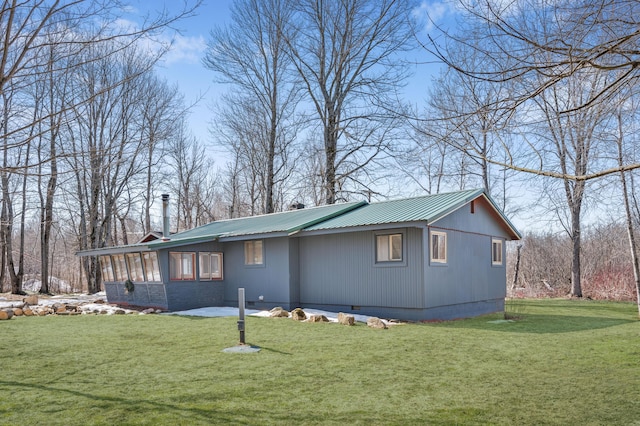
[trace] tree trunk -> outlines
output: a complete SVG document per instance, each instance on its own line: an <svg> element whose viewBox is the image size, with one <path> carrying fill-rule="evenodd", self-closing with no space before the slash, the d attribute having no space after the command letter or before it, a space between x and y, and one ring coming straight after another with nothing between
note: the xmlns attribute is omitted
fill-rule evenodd
<svg viewBox="0 0 640 426"><path fill-rule="evenodd" d="M337 139L337 131L338 119L330 112L328 120L328 124L325 130L325 177L324 181L325 191L325 201L327 205L335 204L336 200L336 188L337 190L336 173Z"/></svg>
<svg viewBox="0 0 640 426"><path fill-rule="evenodd" d="M580 275L582 270L580 262L580 252L582 248L582 233L580 220L580 216L582 209L582 196L584 188L584 182L576 182L573 191L573 197L569 201L569 207L571 210L571 265L571 297L582 297L582 283Z"/></svg>
<svg viewBox="0 0 640 426"><path fill-rule="evenodd" d="M637 241L636 243L633 221L633 213L629 196L625 172L621 170L620 177L622 188L623 199L626 216L626 225L632 263L634 279L636 290L636 299L639 318L640 316L640 261L638 257ZM621 117L618 115L618 121L620 136L618 140L618 164L621 168L624 164L623 148L622 140Z"/></svg>
<svg viewBox="0 0 640 426"><path fill-rule="evenodd" d="M518 280L520 266L521 254L522 245L518 245L517 248L516 258L516 262L514 270L514 278L513 280L511 289L513 290L516 288Z"/></svg>

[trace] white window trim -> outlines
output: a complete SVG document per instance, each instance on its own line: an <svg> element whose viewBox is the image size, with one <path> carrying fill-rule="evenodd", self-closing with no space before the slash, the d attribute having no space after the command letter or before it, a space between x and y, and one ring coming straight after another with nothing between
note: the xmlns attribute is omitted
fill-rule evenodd
<svg viewBox="0 0 640 426"><path fill-rule="evenodd" d="M502 266L504 263L503 259L504 255L503 242L501 239L498 239L492 238L491 245L491 255L492 265L495 266ZM495 252L495 245L499 246L499 252ZM499 253L499 259L495 260L497 259L493 256L497 253Z"/></svg>
<svg viewBox="0 0 640 426"><path fill-rule="evenodd" d="M429 236L429 244L430 262L438 264L446 264L448 261L448 250L447 233L443 231L439 231L431 230ZM444 259L434 257L433 238L435 236L440 236L444 237Z"/></svg>

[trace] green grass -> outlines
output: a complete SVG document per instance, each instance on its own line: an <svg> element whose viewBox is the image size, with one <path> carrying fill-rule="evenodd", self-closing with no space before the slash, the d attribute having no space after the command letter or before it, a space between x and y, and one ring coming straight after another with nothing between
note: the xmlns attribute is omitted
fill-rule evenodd
<svg viewBox="0 0 640 426"><path fill-rule="evenodd" d="M383 424L616 425L640 425L640 325L635 304L562 300L522 300L517 322L504 322L501 314L460 321L394 326L387 330L374 330L360 324L352 328L335 324L299 323L287 319L247 318L247 341L263 349L255 354L223 354L222 349L237 344L236 318L205 318L170 316L138 316L22 317L0 322L0 424L63 424L67 425L110 424L188 424Z"/></svg>

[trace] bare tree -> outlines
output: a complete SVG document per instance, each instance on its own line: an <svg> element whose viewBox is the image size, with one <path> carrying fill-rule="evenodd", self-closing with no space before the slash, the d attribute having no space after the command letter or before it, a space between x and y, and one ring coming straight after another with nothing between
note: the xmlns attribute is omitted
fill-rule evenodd
<svg viewBox="0 0 640 426"><path fill-rule="evenodd" d="M242 138L253 141L254 156L264 158L261 168L261 179L255 182L259 184L262 195L262 205L258 212L271 213L276 210L275 202L278 183L288 178L291 167L288 163L295 134L292 130L296 125L295 109L299 99L298 89L289 76L291 59L287 54L283 28L291 23L293 12L290 0L243 0L233 4L231 8L232 21L227 28L216 28L211 31L211 39L204 61L206 67L216 72L221 82L232 83L235 95L225 100L227 104L239 103L241 116L233 120L223 120L233 128L227 129L239 136L245 127L233 125L241 118L251 120L245 122L247 135ZM221 114L228 116L238 109L232 107Z"/></svg>
<svg viewBox="0 0 640 426"><path fill-rule="evenodd" d="M119 203L119 198L132 188L135 182L146 183L146 165L144 160L148 158L149 140L141 135L143 130L141 117L148 86L144 84L155 60L133 48L129 48L107 58L102 51L106 46L97 46L95 52L85 52L99 57L103 60L87 60L74 75L74 93L88 100L74 107L74 122L69 123L67 144L64 158L69 168L74 171L76 205L72 207L80 217L78 228L78 243L81 250L104 247L112 241L114 219ZM100 280L99 269L95 257L83 258L83 268L89 282L89 292L99 291ZM143 185L138 185L139 191L144 192Z"/></svg>
<svg viewBox="0 0 640 426"><path fill-rule="evenodd" d="M172 170L171 177L167 184L173 193L177 194L177 199L175 205L176 213L175 228L176 232L192 228L209 222L215 219L211 209L216 188L215 177L211 172L212 161L207 157L205 147L199 144L197 140L189 135L184 127L170 143L168 149L169 164Z"/></svg>
<svg viewBox="0 0 640 426"><path fill-rule="evenodd" d="M3 163L0 173L8 190L12 179L22 178L22 184L16 192L23 202L17 204L21 222L18 234L18 246L19 264L24 248L24 216L26 212L27 180L34 168L38 168L42 177L48 172L46 185L41 185L41 253L43 291L47 292L49 277L48 258L54 203L59 176L57 142L61 117L73 120L74 112L92 97L78 96L61 98L60 94L65 92L66 77L74 73L76 68L94 61L113 59L120 52L184 17L191 15L199 4L198 0L191 4L185 2L180 10L174 15L163 12L154 17L147 16L139 27L126 30L115 25L124 9L120 2L103 2L83 0L66 2L57 0L49 2L27 0L21 2L5 1L0 9L0 94L5 102L0 106L3 119L0 135ZM3 197L3 232L13 238L11 227L13 212L9 197ZM34 150L32 144L35 140L40 148L44 148L46 139L49 143L43 151L39 149L37 161L23 157ZM2 278L6 266L14 267L4 252ZM91 96L110 90L106 85L102 85ZM2 248L11 251L12 241L6 241ZM15 283L19 283L22 269L18 266ZM48 80L50 88L41 91L43 83ZM113 81L109 83L115 87L127 81ZM18 163L12 162L16 155L24 155ZM35 111L30 118L22 113L29 110ZM12 291L20 291L19 285L13 285ZM166 46L157 53L156 59L164 52Z"/></svg>
<svg viewBox="0 0 640 426"><path fill-rule="evenodd" d="M516 2L473 1L459 0L459 4L465 12L464 25L455 33L445 31L442 39L432 38L430 49L450 67L467 76L499 86L509 84L511 89L490 105L508 114L527 107L528 103L569 78L598 78L600 83L577 103L566 106L562 112L570 112L610 101L623 86L634 83L640 75L637 66L640 56L638 49L640 4L632 0L562 1L542 0L524 0ZM487 156L487 161L519 171L574 181L585 181L640 167L640 163L634 162L620 166L612 162L603 162L598 168L592 167L584 170L564 173L558 170L551 170L522 162L523 157L507 151L506 160L495 156ZM471 67L468 63L456 61L457 53L461 50L471 49L483 65Z"/></svg>
<svg viewBox="0 0 640 426"><path fill-rule="evenodd" d="M317 130L322 136L324 157L323 176L324 203L333 204L346 194L349 180L356 177L358 172L371 168L378 156L389 149L392 143L399 107L397 92L407 77L407 69L397 54L412 47L413 24L411 18L412 2L404 0L344 0L340 1L300 0L296 7L296 13L287 34L287 40L294 65L317 119Z"/></svg>
<svg viewBox="0 0 640 426"><path fill-rule="evenodd" d="M145 189L142 195L142 214L143 234L152 231L151 216L150 211L156 197L153 191L156 187L158 180L163 180L162 174L166 173L164 163L165 145L179 134L187 112L177 86L170 86L165 82L152 75L147 75L143 80L144 90L147 94L141 100L140 124L141 130L139 134L141 141L145 141L147 148L147 154L144 159L146 172Z"/></svg>
<svg viewBox="0 0 640 426"><path fill-rule="evenodd" d="M592 96L592 92L601 90L602 82L588 72L575 74L550 88L538 96L535 101L542 114L542 119L538 129L539 141L535 144L539 147L540 159L564 176L575 175L586 175L589 169L597 165L598 157L592 153L599 149L604 153L604 147L599 147L597 143L601 138L599 132L603 131L610 107L601 103L574 110L573 105L580 105L586 97ZM586 195L587 185L586 180L572 180L567 178L562 180L562 189L569 214L568 223L562 223L572 242L571 296L582 297L581 274L581 237L582 231L581 220L583 204Z"/></svg>
<svg viewBox="0 0 640 426"><path fill-rule="evenodd" d="M640 255L636 238L636 229L633 211L633 181L629 182L627 175L628 172L620 171L620 178L623 203L625 210L625 223L629 245L629 249L632 267L636 293L636 300L638 308L638 312L640 317ZM637 146L637 138L634 137L638 129L635 120L637 120L637 100L632 98L624 102L616 114L617 130L617 143L618 165L623 166L627 160L626 157L635 154L633 151L629 152L626 147L630 138L633 142L629 145ZM631 118L632 123L630 126L624 122ZM631 130L631 134L629 136L629 130Z"/></svg>

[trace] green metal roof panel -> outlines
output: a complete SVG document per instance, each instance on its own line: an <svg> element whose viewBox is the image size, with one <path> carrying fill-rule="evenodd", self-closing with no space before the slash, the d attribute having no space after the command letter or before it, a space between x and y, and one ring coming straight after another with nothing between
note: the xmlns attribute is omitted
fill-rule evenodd
<svg viewBox="0 0 640 426"><path fill-rule="evenodd" d="M482 189L470 190L430 195L419 197L371 203L349 213L323 222L304 229L310 231L385 224L392 223L423 221L430 223L448 214L484 193Z"/></svg>
<svg viewBox="0 0 640 426"><path fill-rule="evenodd" d="M196 228L171 235L169 241L156 240L148 244L155 246L169 245L190 241L196 242L209 239L276 233L292 233L304 228L334 217L366 204L364 201L357 203L345 203L326 206L308 208L264 215L216 221Z"/></svg>

